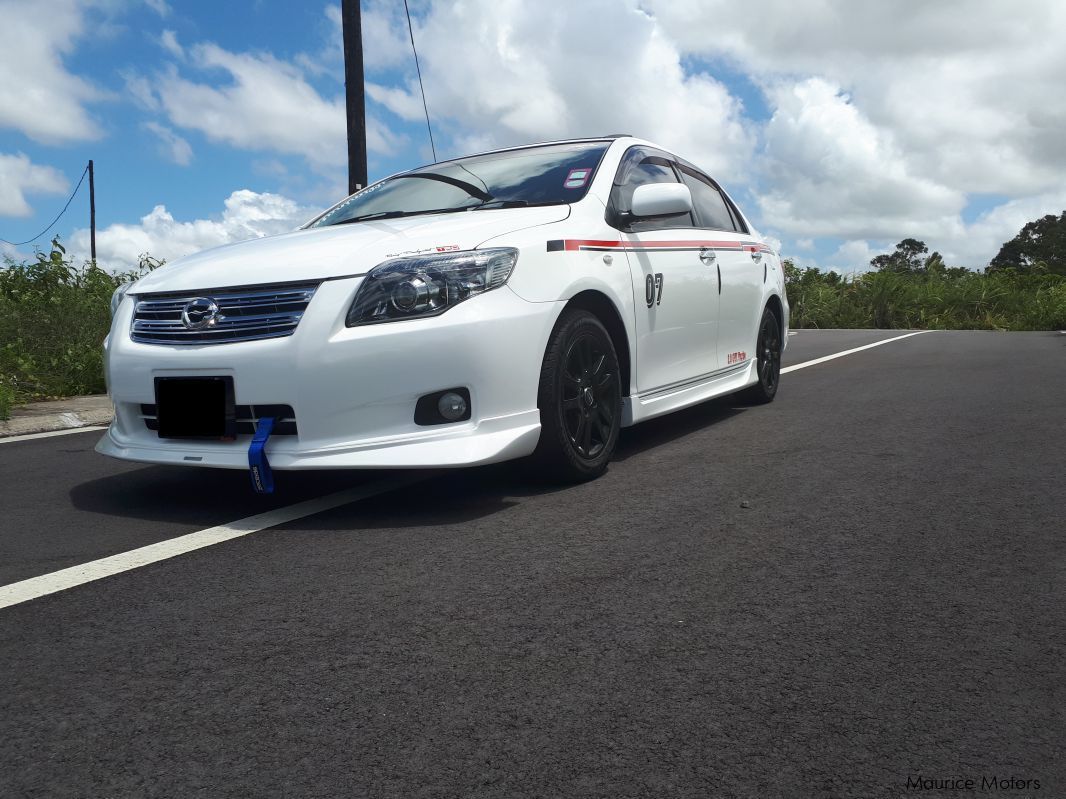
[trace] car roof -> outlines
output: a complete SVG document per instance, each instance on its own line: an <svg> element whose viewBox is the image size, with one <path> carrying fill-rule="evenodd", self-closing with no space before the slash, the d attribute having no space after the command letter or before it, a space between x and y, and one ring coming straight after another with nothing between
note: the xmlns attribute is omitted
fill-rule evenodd
<svg viewBox="0 0 1066 799"><path fill-rule="evenodd" d="M630 134L619 133L599 136L552 140L528 143L506 147L494 148L490 150L467 154L425 165L421 168L481 156L532 148L557 145L591 143L611 143L620 139L632 139L636 142L647 144L651 144L635 137Z"/></svg>

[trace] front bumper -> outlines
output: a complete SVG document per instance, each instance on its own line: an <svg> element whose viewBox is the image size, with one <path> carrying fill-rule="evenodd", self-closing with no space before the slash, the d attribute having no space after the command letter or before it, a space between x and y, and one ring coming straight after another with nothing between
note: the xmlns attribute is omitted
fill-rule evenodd
<svg viewBox="0 0 1066 799"><path fill-rule="evenodd" d="M145 425L141 405L155 403L154 379L161 376L232 375L237 405L290 405L295 412L297 435L271 437L266 450L275 469L388 468L464 466L502 461L531 454L539 438L540 426L536 400L543 351L561 304L525 302L505 286L462 303L438 317L349 328L343 322L362 277L322 282L293 335L282 338L226 344L172 346L136 343L129 336L133 300L123 301L105 346L105 367L116 419L96 447L98 452L122 459L151 463L248 469L249 434L230 441L162 439ZM470 390L472 415L470 421L426 427L412 421L419 396L454 387Z"/></svg>

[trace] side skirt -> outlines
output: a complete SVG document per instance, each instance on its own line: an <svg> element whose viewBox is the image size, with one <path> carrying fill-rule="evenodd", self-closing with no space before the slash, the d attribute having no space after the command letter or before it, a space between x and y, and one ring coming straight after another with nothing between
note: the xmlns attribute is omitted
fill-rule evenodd
<svg viewBox="0 0 1066 799"><path fill-rule="evenodd" d="M621 425L626 427L720 396L735 392L755 383L757 379L757 360L753 358L748 362L692 380L624 398Z"/></svg>

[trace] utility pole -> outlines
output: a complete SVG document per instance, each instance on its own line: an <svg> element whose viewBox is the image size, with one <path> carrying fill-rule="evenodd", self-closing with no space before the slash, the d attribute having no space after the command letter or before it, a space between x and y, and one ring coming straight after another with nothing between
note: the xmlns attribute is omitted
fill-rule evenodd
<svg viewBox="0 0 1066 799"><path fill-rule="evenodd" d="M94 265L96 261L96 223L95 200L94 169L94 164L91 158L88 163L89 190L90 204L90 224L91 246L91 259Z"/></svg>
<svg viewBox="0 0 1066 799"><path fill-rule="evenodd" d="M349 192L353 193L367 185L367 171L364 85L360 7L360 0L342 0L342 24L345 71L347 133L349 180Z"/></svg>

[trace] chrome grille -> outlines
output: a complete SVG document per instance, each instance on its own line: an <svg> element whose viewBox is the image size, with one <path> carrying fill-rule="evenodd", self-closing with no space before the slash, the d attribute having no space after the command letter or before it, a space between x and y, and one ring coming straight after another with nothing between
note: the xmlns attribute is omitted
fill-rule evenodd
<svg viewBox="0 0 1066 799"><path fill-rule="evenodd" d="M262 286L148 295L137 298L130 338L140 343L186 345L219 344L288 336L294 332L318 286L314 284ZM184 307L194 299L212 299L219 310L211 324L199 329L192 329L184 324L182 317Z"/></svg>

